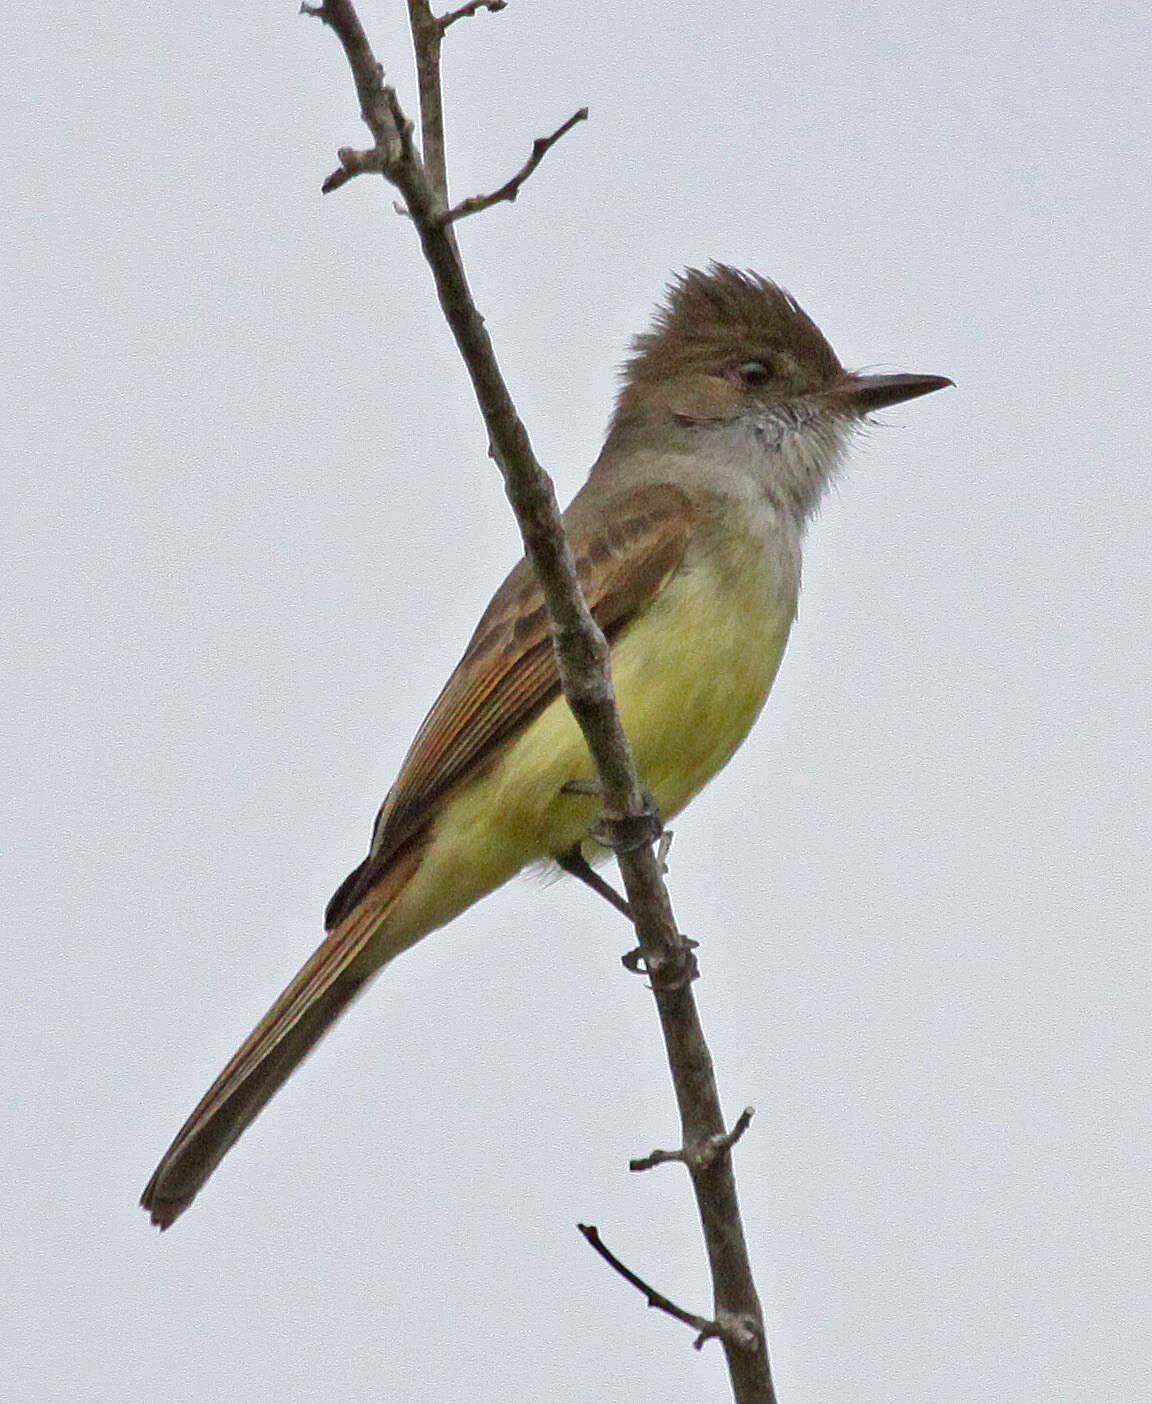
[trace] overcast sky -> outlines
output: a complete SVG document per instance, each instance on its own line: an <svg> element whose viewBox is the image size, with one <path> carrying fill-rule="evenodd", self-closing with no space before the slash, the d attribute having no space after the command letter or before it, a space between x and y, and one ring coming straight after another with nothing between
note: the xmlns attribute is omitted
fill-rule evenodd
<svg viewBox="0 0 1152 1404"><path fill-rule="evenodd" d="M725 1400L723 1361L610 1274L574 1229L591 1221L629 1264L690 1310L709 1310L709 1284L685 1176L675 1167L630 1177L626 1161L677 1137L651 996L618 965L631 933L574 883L515 882L393 965L262 1116L179 1225L160 1238L135 1203L157 1157L216 1072L318 939L325 899L364 852L373 815L421 719L518 546L476 412L411 234L378 181L319 195L338 146L366 141L337 40L284 3L120 6L77 1L9 15L5 130L3 640L7 957L0 1221L5 1247L0 1345L13 1400L191 1404ZM670 883L681 927L701 943L700 1000L729 1114L757 1106L736 1165L782 1404L1141 1403L1149 1398L1149 694L1149 190L1148 18L1138 6L1067 3L568 3L516 0L454 29L444 54L455 193L496 186L578 105L591 108L520 196L460 230L474 289L538 452L567 500L597 452L620 361L675 270L716 258L770 275L794 292L850 366L949 374L958 388L896 409L862 440L809 537L801 614L770 705L741 754L677 824ZM361 15L405 101L414 90L400 0L366 0Z"/></svg>

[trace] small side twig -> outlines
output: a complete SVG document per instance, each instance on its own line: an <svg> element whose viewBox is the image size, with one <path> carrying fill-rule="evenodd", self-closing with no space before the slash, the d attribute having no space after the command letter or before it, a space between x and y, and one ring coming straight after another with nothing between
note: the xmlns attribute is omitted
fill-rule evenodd
<svg viewBox="0 0 1152 1404"><path fill-rule="evenodd" d="M722 1336L722 1328L718 1322L689 1312L677 1306L625 1266L604 1244L595 1226L578 1224L578 1229L595 1251L618 1273L646 1297L648 1306L662 1311L696 1330L698 1334L693 1344L695 1349L700 1350L707 1339Z"/></svg>
<svg viewBox="0 0 1152 1404"><path fill-rule="evenodd" d="M742 1112L730 1130L724 1133L712 1135L697 1148L684 1148L674 1151L655 1149L647 1156L629 1161L629 1169L634 1172L645 1171L665 1163L678 1162L695 1169L703 1169L713 1164L718 1157L732 1148L747 1130L754 1113L754 1107L748 1106Z"/></svg>
<svg viewBox="0 0 1152 1404"><path fill-rule="evenodd" d="M479 11L484 9L495 14L506 8L507 0L470 0L470 2L453 11L440 16L437 21L442 33L458 20L474 16Z"/></svg>
<svg viewBox="0 0 1152 1404"><path fill-rule="evenodd" d="M337 189L357 175L368 173L382 174L385 168L380 153L375 150L361 150L345 147L338 150L338 156L341 162L340 167L325 179L321 187L321 193L326 194Z"/></svg>
<svg viewBox="0 0 1152 1404"><path fill-rule="evenodd" d="M497 190L486 195L470 197L458 203L439 217L442 224L450 224L460 219L483 211L502 201L514 202L522 186L541 163L548 150L578 123L587 119L589 114L588 107L583 107L552 133L548 136L535 139L530 157L519 171Z"/></svg>

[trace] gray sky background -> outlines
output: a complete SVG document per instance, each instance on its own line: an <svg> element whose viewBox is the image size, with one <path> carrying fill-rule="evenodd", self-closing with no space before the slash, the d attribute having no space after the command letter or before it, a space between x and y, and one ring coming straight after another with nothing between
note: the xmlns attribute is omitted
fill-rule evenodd
<svg viewBox="0 0 1152 1404"><path fill-rule="evenodd" d="M689 1309L708 1310L707 1276L685 1177L674 1168L630 1177L627 1158L677 1139L651 997L619 968L626 927L573 884L514 883L395 964L262 1116L185 1219L161 1239L135 1204L156 1159L208 1082L318 939L324 900L365 849L372 817L421 718L518 546L479 422L411 235L375 181L320 198L337 146L365 142L337 41L287 4L59 6L9 17L5 146L3 647L8 1009L0 1027L7 1102L0 1140L4 1389L20 1401L696 1401L727 1398L722 1361L606 1271L574 1229L591 1220L626 1261ZM682 927L702 943L699 995L729 1112L757 1106L737 1167L782 1402L1140 1404L1149 1398L1148 914L1150 906L1148 373L1150 162L1147 17L1138 6L1060 3L547 4L520 1L454 29L445 60L455 192L489 189L581 103L592 117L554 150L521 197L460 231L476 293L537 448L566 501L597 452L619 362L674 270L713 257L756 269L792 289L849 365L950 374L959 388L891 411L861 444L811 534L801 615L770 706L738 759L677 824L671 887ZM373 0L361 13L404 99L413 91L400 0Z"/></svg>

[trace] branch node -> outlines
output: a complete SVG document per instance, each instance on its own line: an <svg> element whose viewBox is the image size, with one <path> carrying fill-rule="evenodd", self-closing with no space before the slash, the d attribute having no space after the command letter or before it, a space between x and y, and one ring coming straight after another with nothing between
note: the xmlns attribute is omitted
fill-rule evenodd
<svg viewBox="0 0 1152 1404"><path fill-rule="evenodd" d="M540 164L548 150L574 126L588 118L588 107L580 109L549 136L537 138L533 144L532 152L522 168L502 186L489 194L467 198L438 216L438 222L442 225L448 225L460 219L483 211L502 201L514 202L522 186Z"/></svg>
<svg viewBox="0 0 1152 1404"><path fill-rule="evenodd" d="M732 1314L720 1312L715 1323L715 1333L721 1337L725 1343L749 1353L755 1353L763 1347L763 1334L758 1322L751 1315L741 1314Z"/></svg>

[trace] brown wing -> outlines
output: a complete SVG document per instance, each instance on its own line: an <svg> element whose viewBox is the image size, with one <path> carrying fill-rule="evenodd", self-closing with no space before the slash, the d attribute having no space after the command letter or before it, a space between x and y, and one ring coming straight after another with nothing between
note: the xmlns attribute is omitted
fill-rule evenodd
<svg viewBox="0 0 1152 1404"><path fill-rule="evenodd" d="M495 594L456 668L419 731L377 819L369 856L344 882L330 901L325 920L329 929L342 920L384 874L394 857L431 819L439 802L455 787L480 773L506 739L523 728L559 694L559 683L543 596L531 565L522 558ZM610 640L620 633L643 605L657 593L678 567L693 529L695 513L687 496L675 488L650 486L628 492L595 513L595 522L586 522L579 497L564 515L580 582L594 617Z"/></svg>

